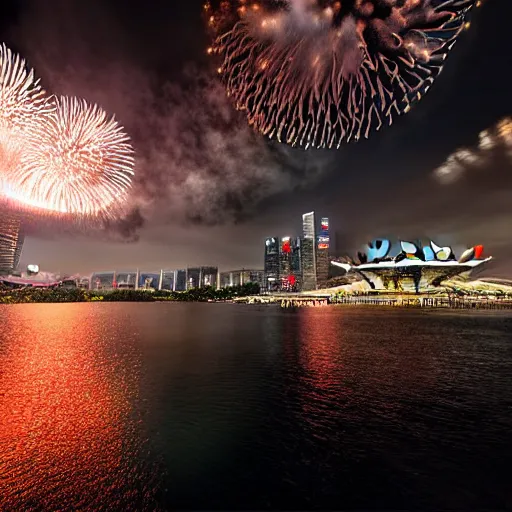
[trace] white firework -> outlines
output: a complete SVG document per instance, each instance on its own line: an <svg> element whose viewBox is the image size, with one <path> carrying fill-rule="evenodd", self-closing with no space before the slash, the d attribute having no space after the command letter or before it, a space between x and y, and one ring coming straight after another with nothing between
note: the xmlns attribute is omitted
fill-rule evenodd
<svg viewBox="0 0 512 512"><path fill-rule="evenodd" d="M10 172L8 196L24 205L58 214L68 214L81 217L114 217L118 208L125 201L134 171L134 154L129 138L117 121L96 105L92 105L81 99L61 97L54 99L55 110L44 118L38 119L27 128L28 135L22 154L20 165Z"/></svg>

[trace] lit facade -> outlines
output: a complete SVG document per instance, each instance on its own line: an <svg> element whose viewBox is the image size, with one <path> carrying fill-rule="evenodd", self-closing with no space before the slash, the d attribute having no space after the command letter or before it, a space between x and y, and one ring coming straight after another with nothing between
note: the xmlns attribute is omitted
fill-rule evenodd
<svg viewBox="0 0 512 512"><path fill-rule="evenodd" d="M393 250L392 244L387 240L376 240L367 245L363 251L358 253L359 263L332 262L333 266L342 267L348 272L354 272L360 275L373 290L399 292L426 292L440 286L442 282L462 274L468 275L493 258L483 258L483 246L479 245L466 250L457 259L451 247L441 247L431 241L423 247L417 242L400 241L397 249Z"/></svg>
<svg viewBox="0 0 512 512"><path fill-rule="evenodd" d="M323 217L320 223L320 229L319 234L316 239L316 261L317 285L321 286L326 283L329 278L329 270L330 266L329 255L330 244L329 225L329 218Z"/></svg>
<svg viewBox="0 0 512 512"><path fill-rule="evenodd" d="M301 271L301 243L300 238L293 237L283 237L280 241L279 270L279 275L280 289L284 291L296 291L300 290L302 278Z"/></svg>
<svg viewBox="0 0 512 512"><path fill-rule="evenodd" d="M17 215L0 209L0 274L8 275L17 269L21 255L24 240L24 236L20 219Z"/></svg>
<svg viewBox="0 0 512 512"><path fill-rule="evenodd" d="M279 288L280 274L280 254L279 239L276 235L275 237L270 237L265 240L264 267L265 277L265 288L269 290L275 290Z"/></svg>
<svg viewBox="0 0 512 512"><path fill-rule="evenodd" d="M256 270L240 269L242 270L237 270L222 272L220 274L220 288L239 286L242 286L249 283L257 283L261 288L265 287L265 274L264 270Z"/></svg>
<svg viewBox="0 0 512 512"><path fill-rule="evenodd" d="M105 290L116 288L121 289L161 289L171 291L186 291L187 289L208 286L217 287L217 267L199 267L197 268L175 270L162 270L158 273L135 270L131 271L122 271L96 272L91 275L90 280L90 289Z"/></svg>
<svg viewBox="0 0 512 512"><path fill-rule="evenodd" d="M216 288L217 284L218 268L216 267L195 267L187 269L186 278L186 289L198 288L202 288L210 286Z"/></svg>
<svg viewBox="0 0 512 512"><path fill-rule="evenodd" d="M303 233L301 245L302 271L302 289L305 291L315 290L317 286L316 243L315 216L314 212L303 214Z"/></svg>

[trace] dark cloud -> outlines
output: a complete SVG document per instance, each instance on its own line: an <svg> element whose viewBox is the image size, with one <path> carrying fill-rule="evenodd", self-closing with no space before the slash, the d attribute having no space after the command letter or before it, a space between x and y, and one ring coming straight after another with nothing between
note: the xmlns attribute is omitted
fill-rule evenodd
<svg viewBox="0 0 512 512"><path fill-rule="evenodd" d="M129 36L118 23L111 7L99 1L82 4L73 1L55 0L57 9L47 10L45 0L31 0L17 29L23 49L50 91L58 94L77 95L98 103L116 116L132 136L136 154L136 174L131 201L138 214L149 223L187 223L212 225L244 221L252 216L255 208L261 201L281 191L295 189L316 180L329 156L307 155L302 151L271 144L257 135L246 125L245 118L234 109L216 78L207 68L188 63L174 81L145 67ZM107 223L106 228L118 235L137 240L133 233L144 224L141 218L131 215L119 223Z"/></svg>

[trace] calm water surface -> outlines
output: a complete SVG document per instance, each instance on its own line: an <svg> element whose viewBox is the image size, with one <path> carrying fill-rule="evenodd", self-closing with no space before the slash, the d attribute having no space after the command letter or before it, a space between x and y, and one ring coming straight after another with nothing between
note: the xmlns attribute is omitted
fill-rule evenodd
<svg viewBox="0 0 512 512"><path fill-rule="evenodd" d="M431 312L335 307L284 311L279 308L220 304L117 304L0 305L0 510L129 510L307 508L353 509L448 508L512 508L512 315L508 313Z"/></svg>

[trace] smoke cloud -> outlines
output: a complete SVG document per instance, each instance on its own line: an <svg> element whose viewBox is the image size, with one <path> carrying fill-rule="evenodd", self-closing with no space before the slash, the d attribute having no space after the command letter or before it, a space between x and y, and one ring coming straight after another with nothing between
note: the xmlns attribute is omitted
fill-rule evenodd
<svg viewBox="0 0 512 512"><path fill-rule="evenodd" d="M41 77L45 88L51 93L80 96L98 104L115 115L132 137L136 155L136 173L131 199L131 213L119 223L107 223L103 237L137 240L137 232L143 224L192 223L211 225L242 221L254 213L261 201L278 193L299 188L315 180L322 171L326 159L317 153L314 158L301 151L266 142L247 126L245 117L236 111L212 72L198 64L187 64L180 76L169 79L164 72L154 72L144 61L130 36L116 20L116 15L98 0L81 5L73 0L56 0L52 9L48 10L44 0L31 0L23 14L13 38ZM163 47L161 61L166 61Z"/></svg>
<svg viewBox="0 0 512 512"><path fill-rule="evenodd" d="M512 165L512 118L505 118L490 130L486 130L480 133L478 145L473 148L463 148L459 149L449 156L445 162L438 168L434 172L434 177L441 183L447 185L458 182L463 179L468 172L478 172L479 170L500 167L504 164Z"/></svg>

